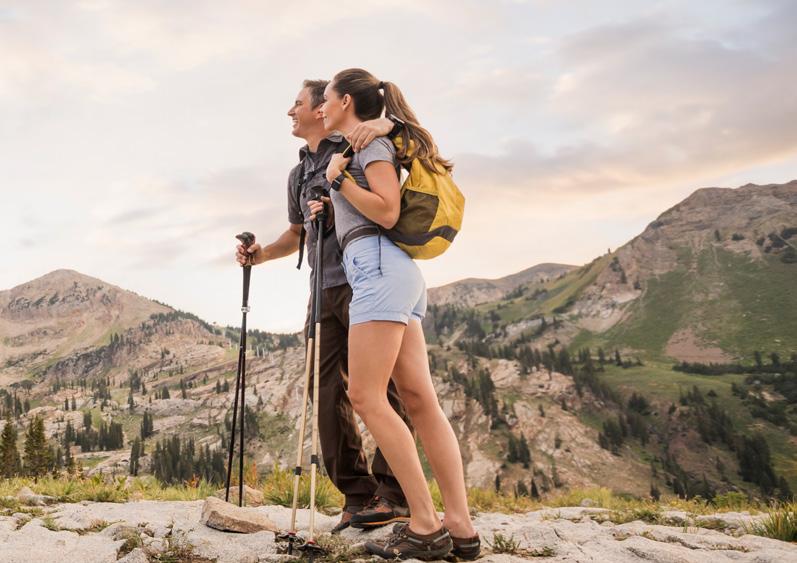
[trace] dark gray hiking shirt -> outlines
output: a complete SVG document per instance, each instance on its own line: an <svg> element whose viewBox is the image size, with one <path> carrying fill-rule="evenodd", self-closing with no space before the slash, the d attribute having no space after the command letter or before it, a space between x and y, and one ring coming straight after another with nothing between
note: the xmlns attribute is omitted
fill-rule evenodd
<svg viewBox="0 0 797 563"><path fill-rule="evenodd" d="M300 163L291 170L288 181L288 216L290 224L303 224L306 231L307 261L311 268L311 288L313 287L317 240L318 233L314 222L309 221L310 211L308 202L313 196L313 187L322 187L327 193L331 190L325 176L327 166L333 154L344 150L347 144L341 135L332 135L320 142L316 153L311 152L306 144L299 152ZM342 266L342 253L333 227L325 233L323 252L323 274L322 285L323 289L339 286L347 283Z"/></svg>

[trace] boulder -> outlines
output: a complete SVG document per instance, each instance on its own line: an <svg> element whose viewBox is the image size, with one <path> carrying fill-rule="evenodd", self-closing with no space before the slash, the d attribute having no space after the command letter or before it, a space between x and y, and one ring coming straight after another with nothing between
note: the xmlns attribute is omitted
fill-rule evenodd
<svg viewBox="0 0 797 563"><path fill-rule="evenodd" d="M37 494L32 491L28 486L23 486L17 494L17 500L22 503L29 506L43 506L55 502L54 498L50 496Z"/></svg>
<svg viewBox="0 0 797 563"><path fill-rule="evenodd" d="M149 559L143 549L139 548L135 548L129 553L117 561L117 563L148 563Z"/></svg>
<svg viewBox="0 0 797 563"><path fill-rule="evenodd" d="M253 533L263 531L277 532L277 526L261 512L253 508L241 507L228 503L215 497L208 497L203 507L200 521L207 526L222 531L245 533Z"/></svg>
<svg viewBox="0 0 797 563"><path fill-rule="evenodd" d="M244 486L244 505L247 506L252 507L263 506L264 498L263 492L245 485ZM238 486L231 486L230 489L229 502L238 505ZM224 499L226 490L223 488L216 491L214 496L221 499Z"/></svg>

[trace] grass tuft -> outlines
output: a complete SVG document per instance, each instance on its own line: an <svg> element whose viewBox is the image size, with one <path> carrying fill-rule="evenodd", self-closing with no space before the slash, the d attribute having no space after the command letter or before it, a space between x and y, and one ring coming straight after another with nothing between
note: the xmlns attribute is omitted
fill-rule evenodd
<svg viewBox="0 0 797 563"><path fill-rule="evenodd" d="M776 506L769 510L763 519L746 527L746 531L752 534L788 542L797 542L797 503L792 502Z"/></svg>
<svg viewBox="0 0 797 563"><path fill-rule="evenodd" d="M276 467L267 477L262 487L263 489L265 502L282 506L291 507L293 499L293 487L294 475L292 471ZM321 475L317 475L315 497L317 510L324 511L342 506L344 499L343 495L336 489L328 477ZM300 476L298 506L307 509L310 505L310 473L304 473Z"/></svg>

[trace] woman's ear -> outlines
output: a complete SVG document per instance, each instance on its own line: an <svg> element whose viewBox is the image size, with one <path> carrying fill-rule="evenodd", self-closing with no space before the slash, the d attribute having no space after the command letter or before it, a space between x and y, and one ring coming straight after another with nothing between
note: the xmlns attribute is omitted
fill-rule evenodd
<svg viewBox="0 0 797 563"><path fill-rule="evenodd" d="M344 94L344 95L341 100L341 106L344 111L349 107L352 101L352 98L350 94Z"/></svg>

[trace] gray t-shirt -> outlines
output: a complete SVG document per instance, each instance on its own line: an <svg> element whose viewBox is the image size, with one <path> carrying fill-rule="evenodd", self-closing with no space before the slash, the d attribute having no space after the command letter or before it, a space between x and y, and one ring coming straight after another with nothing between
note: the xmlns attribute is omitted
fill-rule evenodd
<svg viewBox="0 0 797 563"><path fill-rule="evenodd" d="M366 167L373 162L380 161L390 162L396 168L397 176L400 172L393 143L386 137L378 137L363 149L355 153L347 169L356 182L361 188L370 190L365 174ZM335 226L338 242L342 245L344 237L355 228L366 225L374 225L376 224L361 214L340 192L333 190L331 195L335 216Z"/></svg>

